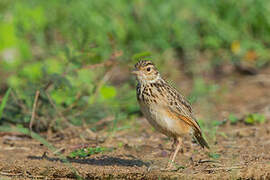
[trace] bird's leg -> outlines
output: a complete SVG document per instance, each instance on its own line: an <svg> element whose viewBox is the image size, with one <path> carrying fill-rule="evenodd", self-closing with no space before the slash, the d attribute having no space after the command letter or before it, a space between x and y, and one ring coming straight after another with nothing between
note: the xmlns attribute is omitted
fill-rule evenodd
<svg viewBox="0 0 270 180"><path fill-rule="evenodd" d="M178 141L177 138L173 138L173 143L171 148L173 149L171 150L174 150L176 145L177 145Z"/></svg>
<svg viewBox="0 0 270 180"><path fill-rule="evenodd" d="M177 140L178 143L172 157L170 157L170 161L168 165L168 169L171 169L173 166L173 164L177 154L179 151L182 144L182 140L183 139L179 138Z"/></svg>
<svg viewBox="0 0 270 180"><path fill-rule="evenodd" d="M177 138L173 138L173 144L171 146L171 150L169 160L171 160L173 157L175 146L176 146L178 142ZM170 163L171 162L169 162L167 166L168 167Z"/></svg>

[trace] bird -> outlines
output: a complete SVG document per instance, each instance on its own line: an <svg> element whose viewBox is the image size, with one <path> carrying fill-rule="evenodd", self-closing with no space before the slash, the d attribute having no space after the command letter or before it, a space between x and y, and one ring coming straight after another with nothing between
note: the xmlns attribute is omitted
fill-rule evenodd
<svg viewBox="0 0 270 180"><path fill-rule="evenodd" d="M135 68L132 72L136 77L137 81L136 92L138 102L141 110L143 114L151 125L158 131L172 139L173 137L173 141L172 148L176 150L171 153L169 162L166 169L173 169L175 159L182 145L182 140L186 135L190 135L194 137L199 145L203 148L209 149L209 145L202 135L202 131L200 126L196 120L190 104L183 95L179 93L176 89L167 83L161 76L158 70L153 62L149 60L140 60L135 64Z"/></svg>

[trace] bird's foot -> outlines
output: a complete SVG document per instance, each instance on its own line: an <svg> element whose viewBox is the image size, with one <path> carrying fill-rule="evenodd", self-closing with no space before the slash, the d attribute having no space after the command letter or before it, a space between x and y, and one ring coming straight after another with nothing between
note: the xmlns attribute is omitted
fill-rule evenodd
<svg viewBox="0 0 270 180"><path fill-rule="evenodd" d="M175 171L176 169L173 163L171 162L167 164L169 165L166 166L166 168L161 168L161 171Z"/></svg>
<svg viewBox="0 0 270 180"><path fill-rule="evenodd" d="M170 162L167 166L166 168L162 168L159 170L164 171L178 171L180 169L184 169L184 166L180 166L175 164L175 163Z"/></svg>
<svg viewBox="0 0 270 180"><path fill-rule="evenodd" d="M159 167L155 165L150 165L147 169L148 172L150 172L150 171L159 169Z"/></svg>

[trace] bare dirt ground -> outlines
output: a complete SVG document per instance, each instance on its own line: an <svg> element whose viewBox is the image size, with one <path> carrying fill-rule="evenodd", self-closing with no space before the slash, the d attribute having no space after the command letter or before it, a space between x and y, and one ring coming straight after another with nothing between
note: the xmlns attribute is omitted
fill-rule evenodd
<svg viewBox="0 0 270 180"><path fill-rule="evenodd" d="M87 179L270 179L270 123L269 119L270 109L270 79L268 78L270 74L270 68L264 70L261 74L254 76L238 76L219 81L227 90L225 93L221 92L216 92L221 94L222 98L218 100L213 101L214 106L212 113L216 116L215 120L221 121L225 118L232 112L241 117L248 113L257 112L263 114L268 118L264 124L247 125L242 122L232 125L228 122L224 124L208 130L204 129L208 138L211 148L210 152L202 149L197 145L190 141L186 141L181 153L178 154L176 162L177 171L160 171L167 165L171 142L164 136L154 131L144 118L130 120L130 129L109 133L106 131L99 131L97 137L83 128L76 128L68 129L61 133L54 134L47 140L51 143L65 156L76 149L84 147L94 147L98 146L115 148L113 151L82 158L68 159L69 163L65 163L53 152L39 142L24 135L16 133L0 133L0 179L55 179L59 178L68 179L72 179L80 177ZM203 109L202 104L195 104L195 109ZM205 112L199 112L200 115Z"/></svg>

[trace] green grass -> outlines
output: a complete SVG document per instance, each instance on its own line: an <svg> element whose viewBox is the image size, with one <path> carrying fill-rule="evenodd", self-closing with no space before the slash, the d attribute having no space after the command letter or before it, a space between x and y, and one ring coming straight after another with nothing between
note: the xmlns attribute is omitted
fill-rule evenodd
<svg viewBox="0 0 270 180"><path fill-rule="evenodd" d="M230 114L228 118L228 120L229 120L231 124L237 124L235 123L239 122L239 118L237 118L234 114Z"/></svg>
<svg viewBox="0 0 270 180"><path fill-rule="evenodd" d="M70 153L68 157L73 158L83 158L96 154L104 153L105 152L109 152L113 151L113 148L97 147L90 147L86 148L78 149Z"/></svg>
<svg viewBox="0 0 270 180"><path fill-rule="evenodd" d="M221 155L216 153L215 153L211 152L213 153L209 153L208 156L213 159L219 159Z"/></svg>
<svg viewBox="0 0 270 180"><path fill-rule="evenodd" d="M252 113L254 114L250 114L245 117L244 121L246 124L250 124L263 123L266 121L266 117L262 114L256 113Z"/></svg>

